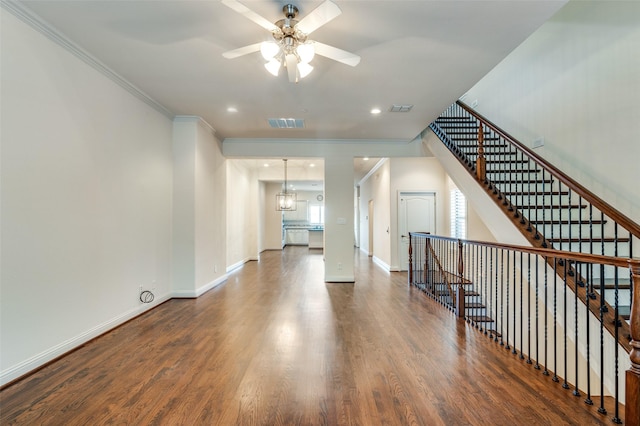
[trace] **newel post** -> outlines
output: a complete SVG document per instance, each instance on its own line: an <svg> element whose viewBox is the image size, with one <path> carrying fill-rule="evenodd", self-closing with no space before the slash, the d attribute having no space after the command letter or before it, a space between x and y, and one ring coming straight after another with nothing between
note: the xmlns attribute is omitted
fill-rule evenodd
<svg viewBox="0 0 640 426"><path fill-rule="evenodd" d="M632 278L633 294L630 319L631 345L630 359L631 363L631 368L626 371L626 382L625 421L626 425L631 426L640 426L640 260L629 260Z"/></svg>
<svg viewBox="0 0 640 426"><path fill-rule="evenodd" d="M457 317L464 317L465 313L465 292L464 287L462 284L464 280L463 275L464 270L463 251L463 245L461 240L458 240L458 260L457 269L459 280L458 284L456 288L456 313Z"/></svg>
<svg viewBox="0 0 640 426"><path fill-rule="evenodd" d="M476 173L478 181L484 181L486 176L486 161L484 153L484 134L483 127L482 123L479 123L478 134L478 156L476 162Z"/></svg>
<svg viewBox="0 0 640 426"><path fill-rule="evenodd" d="M409 241L408 256L409 268L408 275L409 285L413 284L413 260L412 255L413 251L412 244L412 236L410 232L409 235Z"/></svg>

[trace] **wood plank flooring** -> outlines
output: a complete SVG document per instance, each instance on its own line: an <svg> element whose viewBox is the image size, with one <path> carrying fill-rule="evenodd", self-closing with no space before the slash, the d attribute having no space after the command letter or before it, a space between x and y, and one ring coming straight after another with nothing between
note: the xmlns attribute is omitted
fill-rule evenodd
<svg viewBox="0 0 640 426"><path fill-rule="evenodd" d="M263 252L260 262L251 262L231 274L227 282L196 299L174 299L95 340L0 392L0 424L37 425L412 425L506 425L611 424L611 410L605 417L576 397L500 347L417 290L407 286L405 273L387 273L364 256L356 252L356 284L324 284L322 252L304 247L288 247L283 251Z"/></svg>

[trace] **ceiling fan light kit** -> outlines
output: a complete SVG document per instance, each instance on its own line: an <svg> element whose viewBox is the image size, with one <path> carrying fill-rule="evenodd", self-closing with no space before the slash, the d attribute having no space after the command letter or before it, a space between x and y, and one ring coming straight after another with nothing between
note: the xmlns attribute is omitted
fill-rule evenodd
<svg viewBox="0 0 640 426"><path fill-rule="evenodd" d="M230 59L259 51L267 62L264 66L270 74L277 76L281 67L287 68L288 77L290 82L295 83L310 74L314 68L309 63L317 54L351 66L356 66L361 59L358 55L324 44L307 39L309 34L341 14L340 8L333 1L327 0L300 21L296 20L298 8L290 3L283 7L284 18L273 24L236 0L223 0L222 3L271 32L274 41L258 43L223 53L223 56Z"/></svg>

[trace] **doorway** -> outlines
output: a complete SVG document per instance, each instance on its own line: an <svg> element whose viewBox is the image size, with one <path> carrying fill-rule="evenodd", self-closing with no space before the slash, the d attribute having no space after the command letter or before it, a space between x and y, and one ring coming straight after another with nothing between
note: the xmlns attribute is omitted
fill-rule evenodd
<svg viewBox="0 0 640 426"><path fill-rule="evenodd" d="M398 236L399 240L398 249L399 250L398 257L400 270L404 271L408 270L408 258L409 236L409 232L424 232L435 233L435 192L399 192L398 197Z"/></svg>

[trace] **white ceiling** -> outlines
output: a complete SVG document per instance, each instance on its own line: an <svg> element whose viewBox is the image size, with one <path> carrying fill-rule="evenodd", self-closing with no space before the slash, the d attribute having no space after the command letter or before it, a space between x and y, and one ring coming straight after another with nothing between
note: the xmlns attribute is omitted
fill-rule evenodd
<svg viewBox="0 0 640 426"><path fill-rule="evenodd" d="M317 55L311 63L316 69L298 84L289 83L284 71L277 78L266 72L261 54L255 53L235 59L223 59L222 52L270 39L269 32L216 0L193 1L187 0L110 0L34 1L28 0L20 2L60 33L164 107L170 114L200 116L214 128L219 139L231 144L236 139L298 139L396 141L403 143L413 140L447 107L462 95L561 7L567 1L485 0L458 1L454 0L334 0L343 13L311 34L310 38L360 55L362 61L354 68ZM272 22L282 19L282 6L292 2L299 8L301 20L322 1L240 0L248 7ZM300 118L306 120L304 129L274 129L268 126L268 118ZM354 181L359 181L378 160L354 159ZM396 113L388 111L393 104L414 105L410 112ZM382 114L371 115L371 108L381 108ZM228 112L233 106L238 112Z"/></svg>
<svg viewBox="0 0 640 426"><path fill-rule="evenodd" d="M28 1L21 2L89 53L175 114L200 116L213 126L218 137L228 143L235 138L356 139L406 142L415 138L437 115L466 91L565 3L565 1L475 0L470 1L334 0L344 13L314 32L310 38L361 55L361 63L354 68L317 55L311 63L315 68L312 74L297 84L289 83L285 72L276 78L266 72L261 54L256 53L234 59L222 58L223 52L271 38L269 32L215 0L205 1L173 0L116 1L112 0ZM282 18L282 6L290 2L298 6L301 19L322 1L241 0L249 7L272 22ZM287 130L269 128L267 118L303 118L306 124L304 129ZM393 104L413 104L409 113L392 113L387 110ZM374 106L383 110L377 117L369 113ZM239 111L233 114L226 110L231 105Z"/></svg>

